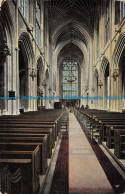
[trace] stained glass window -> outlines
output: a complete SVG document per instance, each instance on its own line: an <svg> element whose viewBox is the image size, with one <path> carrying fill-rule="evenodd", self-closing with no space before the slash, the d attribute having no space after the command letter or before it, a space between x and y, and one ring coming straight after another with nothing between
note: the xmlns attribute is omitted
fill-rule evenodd
<svg viewBox="0 0 125 194"><path fill-rule="evenodd" d="M63 99L65 99L67 97L78 97L78 66L77 62L73 62L69 61L71 62L64 62L63 65Z"/></svg>

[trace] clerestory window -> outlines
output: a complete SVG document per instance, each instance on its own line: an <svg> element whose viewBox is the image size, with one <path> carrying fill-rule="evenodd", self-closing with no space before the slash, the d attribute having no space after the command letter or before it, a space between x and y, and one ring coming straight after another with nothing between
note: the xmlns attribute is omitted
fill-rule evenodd
<svg viewBox="0 0 125 194"><path fill-rule="evenodd" d="M21 11L21 12L28 23L29 21L29 0L19 0L19 7Z"/></svg>
<svg viewBox="0 0 125 194"><path fill-rule="evenodd" d="M97 60L99 56L99 21L98 19L97 30L97 51L96 49L97 56Z"/></svg>
<svg viewBox="0 0 125 194"><path fill-rule="evenodd" d="M36 41L39 47L41 46L41 30L40 26L41 22L41 15L40 2L41 1L37 0L36 3Z"/></svg>
<svg viewBox="0 0 125 194"><path fill-rule="evenodd" d="M106 45L109 40L110 30L110 0L106 0L105 3L105 43Z"/></svg>
<svg viewBox="0 0 125 194"><path fill-rule="evenodd" d="M120 2L120 23L122 21L125 16L125 2Z"/></svg>

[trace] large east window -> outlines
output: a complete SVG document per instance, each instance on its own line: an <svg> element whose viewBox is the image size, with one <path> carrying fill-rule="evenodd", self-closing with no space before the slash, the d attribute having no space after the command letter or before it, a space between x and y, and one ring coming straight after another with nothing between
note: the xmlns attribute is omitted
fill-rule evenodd
<svg viewBox="0 0 125 194"><path fill-rule="evenodd" d="M125 2L120 2L120 23L122 21L125 16Z"/></svg>
<svg viewBox="0 0 125 194"><path fill-rule="evenodd" d="M110 0L106 0L105 3L105 43L106 45L109 40L110 30Z"/></svg>
<svg viewBox="0 0 125 194"><path fill-rule="evenodd" d="M63 62L63 99L65 99L67 97L78 97L78 66L77 62L67 61L69 62Z"/></svg>
<svg viewBox="0 0 125 194"><path fill-rule="evenodd" d="M37 0L36 3L36 41L39 47L40 47L41 43L41 31L40 27L41 19L41 15L40 2L41 1Z"/></svg>
<svg viewBox="0 0 125 194"><path fill-rule="evenodd" d="M21 12L28 23L29 21L29 0L19 0L19 7L21 11Z"/></svg>

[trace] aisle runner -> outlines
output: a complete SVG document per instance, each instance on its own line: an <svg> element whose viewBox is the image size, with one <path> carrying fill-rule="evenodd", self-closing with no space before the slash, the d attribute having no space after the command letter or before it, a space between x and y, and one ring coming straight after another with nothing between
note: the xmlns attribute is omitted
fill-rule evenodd
<svg viewBox="0 0 125 194"><path fill-rule="evenodd" d="M110 194L114 193L112 188L108 180L93 151L78 122L73 114L70 114L69 117L69 193L75 193L73 194L79 193L88 194L86 193L91 193L91 192L96 194L100 193L105 194Z"/></svg>
<svg viewBox="0 0 125 194"><path fill-rule="evenodd" d="M54 174L51 187L50 192L50 194L68 194L69 184L68 172L69 170L68 171L69 164L68 166L69 156L69 146L68 135L63 135L62 140L60 147L59 153L56 165Z"/></svg>

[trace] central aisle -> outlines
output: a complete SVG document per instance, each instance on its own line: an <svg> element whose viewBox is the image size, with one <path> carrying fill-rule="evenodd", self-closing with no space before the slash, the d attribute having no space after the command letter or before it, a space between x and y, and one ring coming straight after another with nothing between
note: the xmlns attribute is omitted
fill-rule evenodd
<svg viewBox="0 0 125 194"><path fill-rule="evenodd" d="M70 113L69 116L69 193L86 193L84 194L91 193L91 192L96 194L100 193L104 194L108 193L110 194L114 193L112 188L98 160L83 131L82 130L80 125L74 115L75 114Z"/></svg>

